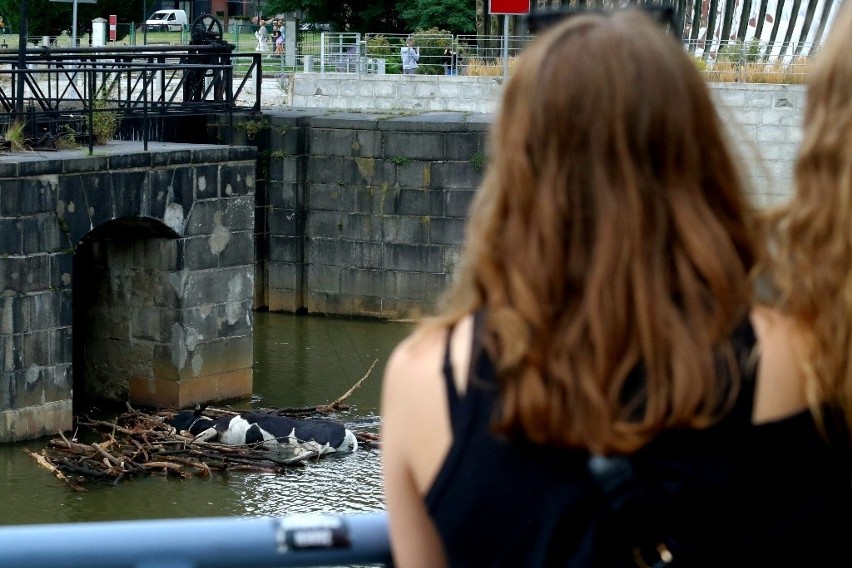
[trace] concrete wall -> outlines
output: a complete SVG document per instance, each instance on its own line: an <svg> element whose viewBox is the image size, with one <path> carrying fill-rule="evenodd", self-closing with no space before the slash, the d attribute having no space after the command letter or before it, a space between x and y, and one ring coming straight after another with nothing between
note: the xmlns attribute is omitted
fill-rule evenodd
<svg viewBox="0 0 852 568"><path fill-rule="evenodd" d="M385 115L433 112L494 113L497 109L503 81L501 77L468 77L380 75L298 73L263 80L263 108L312 109L316 111L343 111L370 112ZM805 96L805 86L739 83L711 83L710 88L724 121L730 125L732 137L741 156L757 203L762 206L777 203L790 194L792 186L792 164L800 138L800 127Z"/></svg>
<svg viewBox="0 0 852 568"><path fill-rule="evenodd" d="M181 406L192 402L246 396L252 393L253 338L252 334L255 149L151 143L148 153L137 143L117 142L100 148L93 157L83 150L0 155L0 443L35 438L70 428L77 389L94 396L155 406Z"/></svg>
<svg viewBox="0 0 852 568"><path fill-rule="evenodd" d="M307 311L392 318L413 318L429 311L452 276L463 235L468 206L480 180L487 152L487 133L494 116L489 112L469 112L466 108L492 109L501 85L492 78L375 76L300 74L289 85L295 102L309 107L266 110L253 120L237 124L237 142L261 147L257 207L258 247L255 306L276 311ZM712 94L733 141L753 199L758 206L777 204L788 197L792 189L793 162L801 135L800 125L805 95L802 86L735 84L712 84ZM418 110L439 107L457 110L424 112ZM354 109L378 107L397 110L363 111Z"/></svg>
<svg viewBox="0 0 852 568"><path fill-rule="evenodd" d="M256 220L258 248L255 306L276 311L306 311L394 318L416 317L428 311L453 274L470 201L479 182L485 157L485 138L490 120L488 116L445 113L407 117L382 117L366 113L340 113L326 116L309 110L268 111L248 128L242 123L237 136L266 148L262 153ZM249 140L245 131L254 132L255 140Z"/></svg>

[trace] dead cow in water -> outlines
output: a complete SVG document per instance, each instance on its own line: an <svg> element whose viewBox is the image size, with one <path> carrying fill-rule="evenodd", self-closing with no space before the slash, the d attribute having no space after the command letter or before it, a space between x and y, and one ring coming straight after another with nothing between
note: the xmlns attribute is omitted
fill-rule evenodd
<svg viewBox="0 0 852 568"><path fill-rule="evenodd" d="M320 455L338 452L346 453L356 451L358 444L355 434L339 422L325 419L299 419L264 413L243 413L233 416L224 416L214 419L202 415L203 406L193 411L180 411L168 422L179 431L186 431L195 436L196 441L215 442L232 445L241 445L262 443L265 448L275 450L283 446L310 451L315 451Z"/></svg>

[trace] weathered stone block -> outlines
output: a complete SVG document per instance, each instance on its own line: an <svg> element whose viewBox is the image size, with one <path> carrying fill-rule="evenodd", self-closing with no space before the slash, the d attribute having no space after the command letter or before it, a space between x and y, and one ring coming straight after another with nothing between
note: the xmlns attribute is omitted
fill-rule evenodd
<svg viewBox="0 0 852 568"><path fill-rule="evenodd" d="M298 236L289 236L273 235L269 237L270 249L269 260L274 261L290 263L302 263L305 257L305 241L304 237Z"/></svg>
<svg viewBox="0 0 852 568"><path fill-rule="evenodd" d="M244 266L248 263L252 262L256 256L254 247L255 239L253 231L243 231L231 233L229 239L219 255L219 267L238 266Z"/></svg>
<svg viewBox="0 0 852 568"><path fill-rule="evenodd" d="M338 266L333 266L318 264L310 264L307 268L306 275L307 285L312 292L328 293L335 294L341 292L340 278L341 268Z"/></svg>
<svg viewBox="0 0 852 568"><path fill-rule="evenodd" d="M469 161L475 156L480 153L484 153L486 145L487 139L486 135L481 132L452 132L445 135L445 159L453 161Z"/></svg>
<svg viewBox="0 0 852 568"><path fill-rule="evenodd" d="M310 202L312 211L348 211L351 207L352 195L346 192L344 184L338 183L333 184L315 183L310 185Z"/></svg>
<svg viewBox="0 0 852 568"><path fill-rule="evenodd" d="M312 184L333 184L343 183L345 179L345 171L344 166L346 162L343 158L337 157L329 157L320 155L313 156L308 163L306 181Z"/></svg>
<svg viewBox="0 0 852 568"><path fill-rule="evenodd" d="M421 246L405 244L387 243L384 248L384 267L388 270L396 270L421 272L440 273L442 269L442 248L435 246Z"/></svg>
<svg viewBox="0 0 852 568"><path fill-rule="evenodd" d="M407 158L412 160L437 161L445 159L444 150L444 133L407 132L384 131L383 157L387 159L400 158Z"/></svg>
<svg viewBox="0 0 852 568"><path fill-rule="evenodd" d="M342 239L361 241L381 240L382 231L382 220L379 216L356 214L343 214L341 218L342 223L341 234Z"/></svg>
<svg viewBox="0 0 852 568"><path fill-rule="evenodd" d="M239 196L221 199L224 207L221 219L221 224L231 231L250 231L254 229L254 214L255 200L253 195Z"/></svg>
<svg viewBox="0 0 852 568"><path fill-rule="evenodd" d="M0 255L18 255L22 253L23 249L23 223L20 219L10 218L0 218Z"/></svg>
<svg viewBox="0 0 852 568"><path fill-rule="evenodd" d="M422 189L417 190L411 189L400 189L398 204L395 213L402 215L427 216L440 216L444 214L443 206L444 198L442 192Z"/></svg>
<svg viewBox="0 0 852 568"><path fill-rule="evenodd" d="M346 241L327 239L308 239L305 244L305 250L308 260L314 262L321 262L324 264L342 266L348 265L352 256L355 244L350 241Z"/></svg>
<svg viewBox="0 0 852 568"><path fill-rule="evenodd" d="M222 203L217 200L205 200L194 203L191 209L188 213L185 223L185 236L209 235L215 226L221 224L222 216Z"/></svg>
<svg viewBox="0 0 852 568"><path fill-rule="evenodd" d="M59 176L46 176L45 177L23 178L18 182L17 191L5 187L0 197L3 201L3 210L9 212L2 214L19 216L32 215L40 213L50 213L56 210Z"/></svg>
<svg viewBox="0 0 852 568"><path fill-rule="evenodd" d="M321 128L311 128L309 135L309 146L313 154L319 155L351 157L360 154L356 150L360 150L360 145L357 141L355 131L350 128L335 129Z"/></svg>
<svg viewBox="0 0 852 568"><path fill-rule="evenodd" d="M67 364L55 365L46 370L43 387L45 403L56 402L71 399L72 395L72 369L70 359Z"/></svg>
<svg viewBox="0 0 852 568"><path fill-rule="evenodd" d="M307 210L306 229L305 235L314 238L328 238L335 239L339 238L343 227L343 221L340 212L319 211Z"/></svg>
<svg viewBox="0 0 852 568"><path fill-rule="evenodd" d="M397 181L399 186L404 189L428 190L432 182L432 164L424 161L411 161L398 165L397 171Z"/></svg>
<svg viewBox="0 0 852 568"><path fill-rule="evenodd" d="M54 213L44 213L31 217L21 219L23 239L23 248L25 254L36 254L55 251L62 247L60 224L58 219Z"/></svg>
<svg viewBox="0 0 852 568"><path fill-rule="evenodd" d="M213 320L216 325L215 335L209 336L221 339L239 337L252 336L254 319L253 308L253 301L250 299L240 303L236 302L232 302L225 305L216 306L213 311Z"/></svg>
<svg viewBox="0 0 852 568"><path fill-rule="evenodd" d="M306 269L303 265L290 263L278 262L268 262L266 274L268 286L272 289L281 290L298 291L300 294L303 288L302 284Z"/></svg>
<svg viewBox="0 0 852 568"><path fill-rule="evenodd" d="M3 350L0 353L0 371L8 373L15 371L19 371L23 369L23 334L8 335L4 334L0 336L0 348Z"/></svg>
<svg viewBox="0 0 852 568"><path fill-rule="evenodd" d="M44 402L44 386L43 374L45 370L44 367L28 367L23 370L14 372L13 379L14 388L10 389L11 393L11 406L14 408L23 408L31 406L39 405Z"/></svg>
<svg viewBox="0 0 852 568"><path fill-rule="evenodd" d="M303 302L301 292L296 292L291 289L278 289L270 287L267 290L267 306L270 311L277 312L285 312L294 313L306 307Z"/></svg>
<svg viewBox="0 0 852 568"><path fill-rule="evenodd" d="M354 242L352 245L350 262L352 266L357 268L374 269L378 269L382 268L383 252L383 247L382 243L374 242Z"/></svg>
<svg viewBox="0 0 852 568"><path fill-rule="evenodd" d="M112 174L113 191L113 214L115 218L142 216L151 215L151 186L148 175L149 171L119 171Z"/></svg>
<svg viewBox="0 0 852 568"><path fill-rule="evenodd" d="M250 299L253 292L252 272L251 265L236 267L229 267L212 270L192 271L187 274L183 289L183 308L191 308L208 304L217 304L234 301L241 301Z"/></svg>
<svg viewBox="0 0 852 568"><path fill-rule="evenodd" d="M213 269L219 266L221 249L215 252L211 249L211 235L204 235L184 239L184 253L188 262L188 266L195 270ZM230 242L231 234L226 234L227 240L226 244Z"/></svg>
<svg viewBox="0 0 852 568"><path fill-rule="evenodd" d="M179 311L174 309L165 308L156 306L146 306L135 309L131 316L131 327L134 339L138 339L155 343L166 343L170 341L171 337L171 329L175 321L179 320Z"/></svg>
<svg viewBox="0 0 852 568"><path fill-rule="evenodd" d="M84 195L85 202L74 201L74 206L84 212L89 218L90 229L116 218L116 214L114 210L114 183L122 178L115 179L107 172L93 172L79 178ZM75 176L70 176L62 179L62 186L73 180ZM123 188L117 188L116 193L127 190ZM69 213L70 202L64 207ZM142 213L137 211L137 215ZM72 242L77 242L78 238Z"/></svg>
<svg viewBox="0 0 852 568"><path fill-rule="evenodd" d="M334 313L359 314L360 316L380 318L387 317L383 305L383 298L376 296L367 296L356 294L341 293L333 304L334 310L329 309L330 305L326 307L325 312Z"/></svg>
<svg viewBox="0 0 852 568"><path fill-rule="evenodd" d="M448 190L443 193L445 201L444 210L446 216L467 219L469 215L470 207L475 195L476 191L454 190Z"/></svg>
<svg viewBox="0 0 852 568"><path fill-rule="evenodd" d="M220 197L228 197L242 195L254 195L256 187L255 162L247 162L240 164L230 163L219 166ZM205 197L206 199L207 195L201 193L201 186L199 183L199 198ZM207 188L209 191L209 184Z"/></svg>
<svg viewBox="0 0 852 568"><path fill-rule="evenodd" d="M413 300L434 303L439 299L446 289L450 282L449 276L445 274L418 272L400 272L397 276L397 287L395 297L399 299Z"/></svg>
<svg viewBox="0 0 852 568"><path fill-rule="evenodd" d="M481 183L483 172L473 161L446 161L433 164L432 171L431 188L447 190L454 189L469 190L476 189Z"/></svg>
<svg viewBox="0 0 852 568"><path fill-rule="evenodd" d="M209 182L214 189L210 192L212 197L216 197L215 187L218 182L217 169L211 165L198 169L188 166L172 169L154 169L149 174L151 193L152 198L150 212L152 216L162 219L167 215L171 218L177 217L176 222L171 222L167 219L165 223L178 232L183 220L189 216L189 212L195 203L196 184L204 188Z"/></svg>
<svg viewBox="0 0 852 568"><path fill-rule="evenodd" d="M439 244L458 245L462 243L465 236L466 220L458 218L436 217L431 217L429 224L429 241L433 244Z"/></svg>
<svg viewBox="0 0 852 568"><path fill-rule="evenodd" d="M9 270L0 270L0 290L9 290L19 293L27 293L45 290L51 287L51 261L47 255L39 255L5 259L11 262L0 264L0 268L8 268Z"/></svg>
<svg viewBox="0 0 852 568"><path fill-rule="evenodd" d="M305 210L297 210L278 208L274 208L268 211L267 224L267 230L270 237L279 236L302 236L306 234L306 225ZM336 222L332 219L317 219L318 222Z"/></svg>
<svg viewBox="0 0 852 568"><path fill-rule="evenodd" d="M301 209L304 205L304 196L303 185L291 182L275 182L268 185L268 205L274 208L293 209Z"/></svg>
<svg viewBox="0 0 852 568"><path fill-rule="evenodd" d="M394 292L393 288L387 290L388 280L385 272L381 270L371 270L348 268L343 268L340 273L341 289L345 294L351 297L373 297L378 299L389 296L389 292ZM396 279L391 280L391 285L395 285Z"/></svg>

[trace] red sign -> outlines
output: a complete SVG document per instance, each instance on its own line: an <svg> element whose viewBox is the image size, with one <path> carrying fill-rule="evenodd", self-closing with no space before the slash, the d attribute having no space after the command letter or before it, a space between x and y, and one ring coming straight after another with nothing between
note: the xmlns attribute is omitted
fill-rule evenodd
<svg viewBox="0 0 852 568"><path fill-rule="evenodd" d="M528 14L530 11L530 0L489 0L489 13L493 15L506 14L514 15L519 14Z"/></svg>
<svg viewBox="0 0 852 568"><path fill-rule="evenodd" d="M117 15L109 15L109 21L108 19L109 27L109 41L115 42L117 38Z"/></svg>

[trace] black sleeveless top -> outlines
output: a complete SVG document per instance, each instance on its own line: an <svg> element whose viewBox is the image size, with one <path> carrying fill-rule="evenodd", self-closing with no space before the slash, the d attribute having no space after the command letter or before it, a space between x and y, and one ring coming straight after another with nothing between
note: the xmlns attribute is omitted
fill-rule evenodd
<svg viewBox="0 0 852 568"><path fill-rule="evenodd" d="M601 566L686 566L737 566L764 565L774 559L780 567L799 558L827 559L836 554L851 561L850 551L837 551L846 538L830 539L841 532L830 525L829 514L839 512L852 519L849 483L806 412L765 428L750 426L754 387L754 333L747 319L736 330L730 339L740 363L742 387L734 407L719 423L705 430L668 430L630 457L601 458L578 450L563 450L503 439L491 433L490 426L498 396L493 365L479 341L482 317L477 313L469 385L463 397L456 390L448 349L444 366L453 436L450 451L424 501L442 539L450 566L574 567Z"/></svg>

